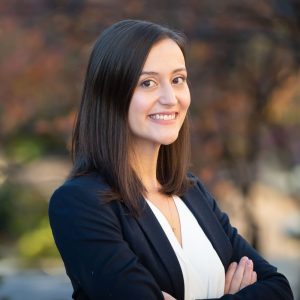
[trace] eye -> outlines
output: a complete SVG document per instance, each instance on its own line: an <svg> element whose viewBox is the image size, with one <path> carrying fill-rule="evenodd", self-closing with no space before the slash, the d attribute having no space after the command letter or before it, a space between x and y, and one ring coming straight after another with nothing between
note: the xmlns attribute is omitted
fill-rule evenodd
<svg viewBox="0 0 300 300"><path fill-rule="evenodd" d="M150 88L155 86L156 84L154 81L149 79L150 80L146 80L142 82L141 81L141 86L145 88Z"/></svg>
<svg viewBox="0 0 300 300"><path fill-rule="evenodd" d="M172 81L172 83L178 85L176 84L181 84L185 82L186 81L186 77L184 76L179 76L175 77Z"/></svg>

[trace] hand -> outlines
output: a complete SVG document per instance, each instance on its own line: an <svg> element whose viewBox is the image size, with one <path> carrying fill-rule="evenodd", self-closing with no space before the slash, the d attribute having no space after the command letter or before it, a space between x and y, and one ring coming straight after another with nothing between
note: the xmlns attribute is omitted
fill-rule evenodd
<svg viewBox="0 0 300 300"><path fill-rule="evenodd" d="M169 294L163 291L162 290L163 297L164 295L164 300L177 300Z"/></svg>
<svg viewBox="0 0 300 300"><path fill-rule="evenodd" d="M225 285L224 294L234 294L245 287L250 285L256 282L257 280L257 275L255 271L253 271L253 264L252 260L251 260L246 257L242 257L239 263L238 264L235 262L231 263L226 273L225 278Z"/></svg>

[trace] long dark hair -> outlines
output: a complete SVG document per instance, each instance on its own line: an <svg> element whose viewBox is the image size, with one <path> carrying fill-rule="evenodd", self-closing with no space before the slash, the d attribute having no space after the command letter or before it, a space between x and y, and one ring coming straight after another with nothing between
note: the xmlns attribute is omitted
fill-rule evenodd
<svg viewBox="0 0 300 300"><path fill-rule="evenodd" d="M107 201L116 200L122 201L133 215L137 216L140 212L140 199L147 191L135 172L129 162L129 149L131 149L131 137L128 122L128 112L131 99L149 52L152 46L163 39L169 38L176 42L184 54L185 39L183 35L162 26L150 22L135 20L123 20L109 27L100 35L95 44L89 60L80 107L73 132L72 147L73 168L71 172L71 177L87 174L92 171L96 171L102 174L111 189L104 192ZM161 192L169 195L173 194L182 195L189 184L186 174L189 162L190 153L188 119L186 117L176 141L169 145L161 145L159 152L157 167L157 178L162 187Z"/></svg>

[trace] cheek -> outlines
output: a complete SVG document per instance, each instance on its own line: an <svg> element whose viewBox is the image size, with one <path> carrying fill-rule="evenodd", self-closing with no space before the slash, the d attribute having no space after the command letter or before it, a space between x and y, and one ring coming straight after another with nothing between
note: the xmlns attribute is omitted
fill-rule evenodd
<svg viewBox="0 0 300 300"><path fill-rule="evenodd" d="M184 110L188 110L189 107L191 102L190 93L188 87L182 95L181 100L182 98L181 105L182 109Z"/></svg>
<svg viewBox="0 0 300 300"><path fill-rule="evenodd" d="M147 117L148 108L147 106L147 102L145 98L138 94L135 94L132 98L129 106L128 117L129 125L131 129L135 131L137 128L141 128L141 127L144 123L144 121Z"/></svg>
<svg viewBox="0 0 300 300"><path fill-rule="evenodd" d="M129 119L133 119L137 122L146 120L148 115L150 114L153 108L154 103L153 98L154 100L154 97L149 95L145 95L145 93L137 93L137 92L133 95L129 108Z"/></svg>
<svg viewBox="0 0 300 300"><path fill-rule="evenodd" d="M190 105L191 101L190 97L188 97L185 104L186 104L186 109L188 109Z"/></svg>

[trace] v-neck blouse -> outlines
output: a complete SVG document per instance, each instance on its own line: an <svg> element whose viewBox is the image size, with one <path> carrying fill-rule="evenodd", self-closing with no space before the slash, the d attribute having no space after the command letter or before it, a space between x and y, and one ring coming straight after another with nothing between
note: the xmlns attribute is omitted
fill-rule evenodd
<svg viewBox="0 0 300 300"><path fill-rule="evenodd" d="M191 212L181 199L177 196L173 196L173 197L180 219L182 246L181 246L174 233L169 223L166 218L158 208L151 202L148 199L147 202L157 219L165 233L177 257L183 274L185 291L184 296L185 300L203 299L214 298L218 298L224 295L225 275L225 271L222 263L218 255L197 221Z"/></svg>

